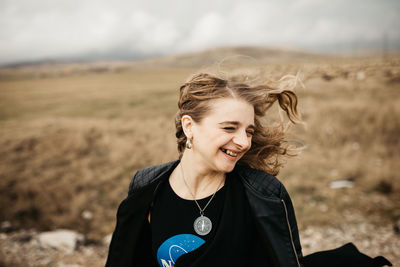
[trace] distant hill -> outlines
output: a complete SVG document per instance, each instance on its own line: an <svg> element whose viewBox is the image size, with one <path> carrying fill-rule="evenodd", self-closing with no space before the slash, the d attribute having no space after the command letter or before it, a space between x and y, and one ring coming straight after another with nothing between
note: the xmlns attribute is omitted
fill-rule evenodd
<svg viewBox="0 0 400 267"><path fill-rule="evenodd" d="M241 46L243 47L221 47L205 50L198 52L186 53L166 56L143 60L136 62L145 65L165 66L172 67L197 67L210 66L221 62L232 61L232 62L237 61L238 62L243 61L248 64L277 63L296 60L318 59L332 57L325 55L312 53L296 50L261 47Z"/></svg>
<svg viewBox="0 0 400 267"><path fill-rule="evenodd" d="M276 63L280 64L295 63L307 61L317 61L330 59L339 57L334 55L319 54L292 49L248 46L241 46L239 47L221 47L195 52L162 56L139 60L115 61L117 60L93 61L68 61L46 60L34 62L16 63L11 65L0 67L0 80L8 80L30 78L40 78L60 76L80 75L86 73L113 72L117 72L132 68L198 68L211 67L217 65L222 65L225 67L235 67Z"/></svg>

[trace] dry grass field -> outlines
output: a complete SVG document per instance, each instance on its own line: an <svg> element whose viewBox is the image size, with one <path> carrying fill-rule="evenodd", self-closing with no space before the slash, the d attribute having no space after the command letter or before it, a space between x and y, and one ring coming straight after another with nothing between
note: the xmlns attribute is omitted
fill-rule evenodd
<svg viewBox="0 0 400 267"><path fill-rule="evenodd" d="M130 178L139 168L176 159L177 155L173 124L179 86L190 75L203 69L203 64L191 66L172 64L173 59L159 66L155 60L142 64L118 64L112 67L85 67L78 65L51 65L38 68L34 67L0 69L0 221L9 221L14 228L45 230L61 228L74 229L84 234L90 242L95 243L114 230L116 207L126 195ZM388 236L394 241L374 249L374 240L367 231L362 237L370 241L360 250L369 253L382 253L394 262L400 262L400 186L399 179L400 163L400 55L384 59L379 57L353 58L317 57L260 61L255 65L248 65L243 71L250 73L258 72L266 78L277 78L285 74L295 74L300 70L305 88L298 87L299 108L308 127L293 126L288 137L291 143L305 147L300 155L287 160L278 177L285 184L292 196L301 233L316 228L333 227L344 230L348 227L365 223L389 229ZM347 179L354 187L333 189L331 182ZM92 220L86 220L81 216L85 210L93 214ZM274 119L276 111L272 108L269 115ZM321 248L329 248L331 244L320 244Z"/></svg>

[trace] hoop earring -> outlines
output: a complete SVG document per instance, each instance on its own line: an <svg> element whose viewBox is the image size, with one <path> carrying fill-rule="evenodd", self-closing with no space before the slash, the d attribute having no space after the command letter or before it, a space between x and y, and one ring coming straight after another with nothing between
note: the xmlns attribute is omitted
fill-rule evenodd
<svg viewBox="0 0 400 267"><path fill-rule="evenodd" d="M186 143L186 147L187 149L191 149L193 145L191 140L189 139L187 139Z"/></svg>

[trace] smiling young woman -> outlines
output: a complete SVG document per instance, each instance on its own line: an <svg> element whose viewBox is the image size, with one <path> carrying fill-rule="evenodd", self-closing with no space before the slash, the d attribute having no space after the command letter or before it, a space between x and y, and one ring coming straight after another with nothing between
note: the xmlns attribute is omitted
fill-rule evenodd
<svg viewBox="0 0 400 267"><path fill-rule="evenodd" d="M279 171L282 156L290 154L285 142L284 127L264 125L261 120L273 103L277 102L293 123L301 122L297 107L297 97L292 90L296 85L296 76L286 76L277 82L251 86L247 84L206 74L196 74L181 86L175 122L179 156L178 160L161 165L148 167L137 172L131 181L128 196L120 205L117 215L117 223L110 246L106 266L209 266L300 266L304 263L295 215L291 200L285 188L279 180L274 177Z"/></svg>
<svg viewBox="0 0 400 267"><path fill-rule="evenodd" d="M295 86L295 77L287 76L275 83L252 86L247 84L202 73L194 76L181 86L175 123L179 157L177 161L146 168L137 172L131 182L128 196L120 205L117 216L117 225L110 245L107 266L299 266L302 255L294 212L289 196L283 186L273 175L278 173L280 165L279 158L287 153L284 141L283 127L270 127L261 123L261 119L272 104L277 101L292 122L300 122L300 117L297 111L297 98L292 90Z"/></svg>

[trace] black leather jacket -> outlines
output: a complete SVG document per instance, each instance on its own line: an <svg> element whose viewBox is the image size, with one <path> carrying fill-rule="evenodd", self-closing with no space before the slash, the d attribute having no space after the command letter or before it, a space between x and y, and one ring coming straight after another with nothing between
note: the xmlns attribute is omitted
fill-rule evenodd
<svg viewBox="0 0 400 267"><path fill-rule="evenodd" d="M242 182L263 244L269 251L275 265L285 267L301 266L302 254L298 230L294 211L291 200L285 188L280 181L270 174L247 167L237 165L233 171L240 177ZM161 165L149 167L138 171L130 183L128 196L120 205L117 215L117 223L110 246L106 266L150 266L146 259L151 258L151 248L151 244L147 235L145 237L146 226L145 219L150 209L160 181L178 165L179 160Z"/></svg>

